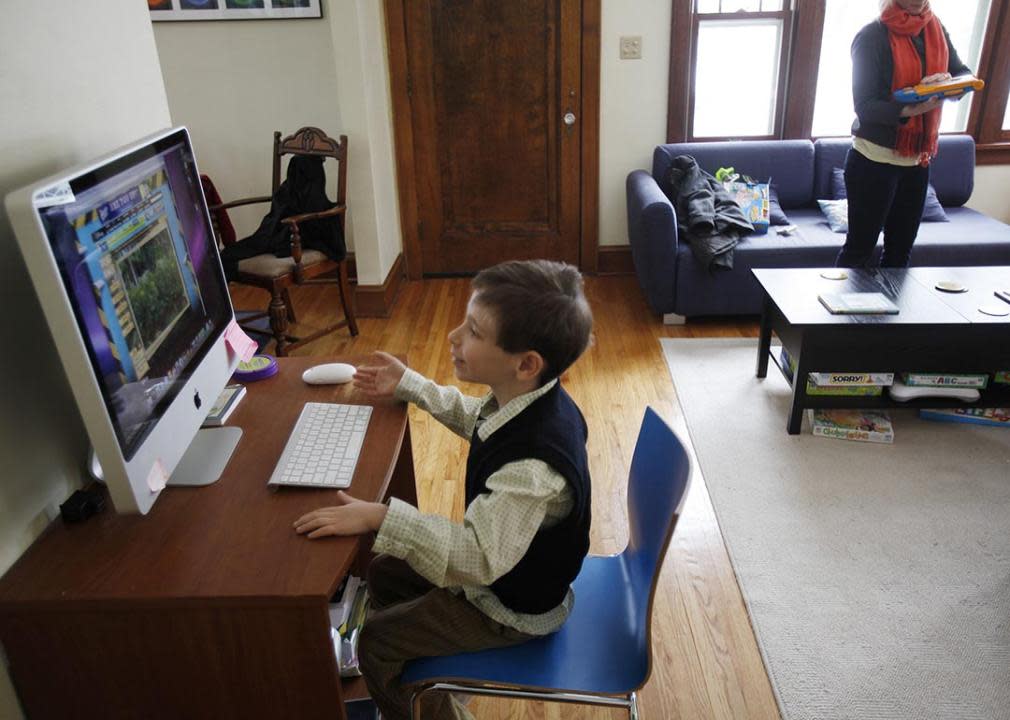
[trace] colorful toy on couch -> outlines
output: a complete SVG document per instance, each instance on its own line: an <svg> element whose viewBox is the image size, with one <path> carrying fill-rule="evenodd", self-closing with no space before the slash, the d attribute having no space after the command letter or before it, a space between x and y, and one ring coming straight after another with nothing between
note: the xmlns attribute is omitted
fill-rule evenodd
<svg viewBox="0 0 1010 720"><path fill-rule="evenodd" d="M714 175L741 208L744 214L754 227L754 233L762 235L767 233L770 225L770 182L762 183L756 182L748 176L736 172L732 166L728 168L719 168Z"/></svg>

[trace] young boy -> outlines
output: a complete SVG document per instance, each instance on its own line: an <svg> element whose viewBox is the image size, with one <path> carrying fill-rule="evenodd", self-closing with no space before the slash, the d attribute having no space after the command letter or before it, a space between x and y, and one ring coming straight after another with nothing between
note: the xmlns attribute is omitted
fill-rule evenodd
<svg viewBox="0 0 1010 720"><path fill-rule="evenodd" d="M367 579L372 606L359 641L359 659L367 685L385 720L408 720L412 693L398 682L404 663L410 659L511 645L559 629L575 601L570 587L589 548L590 480L585 446L587 429L581 413L557 379L582 354L589 342L592 318L577 268L554 261L506 262L480 272L473 281L465 320L448 335L456 378L490 386L490 393L482 398L464 396L457 388L440 386L409 369L389 354L376 353L375 365L359 367L354 379L356 386L372 397L395 397L415 403L453 431L471 441L465 476L466 513L460 525L392 498L388 505L361 501L341 492L340 505L311 512L296 521L295 530L313 537L377 532ZM434 693L423 715L431 719L472 717L451 695Z"/></svg>

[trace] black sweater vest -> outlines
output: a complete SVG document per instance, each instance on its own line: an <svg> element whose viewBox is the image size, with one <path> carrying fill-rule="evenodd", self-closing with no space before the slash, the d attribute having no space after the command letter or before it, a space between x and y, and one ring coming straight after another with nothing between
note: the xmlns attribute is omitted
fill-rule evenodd
<svg viewBox="0 0 1010 720"><path fill-rule="evenodd" d="M562 602L588 551L591 514L591 490L586 449L587 427L581 412L565 391L557 384L482 442L475 430L472 436L466 471L466 506L480 494L488 492L486 482L491 475L507 463L524 459L540 459L566 478L575 502L568 516L552 527L540 527L525 554L514 568L491 584L490 588L505 606L516 612L534 614L547 612Z"/></svg>

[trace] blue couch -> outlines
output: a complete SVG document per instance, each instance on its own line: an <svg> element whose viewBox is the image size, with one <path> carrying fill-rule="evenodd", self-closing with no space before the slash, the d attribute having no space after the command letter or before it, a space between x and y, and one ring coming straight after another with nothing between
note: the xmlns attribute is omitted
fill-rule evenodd
<svg viewBox="0 0 1010 720"><path fill-rule="evenodd" d="M638 169L627 177L628 232L636 273L650 306L672 323L693 316L759 314L761 307L761 291L750 269L785 267L831 267L846 235L831 231L815 200L831 198L832 169L843 166L851 142L848 138L812 141L802 140L751 141L669 144L656 147L651 173ZM687 243L679 239L675 211L664 189L672 158L690 154L709 173L727 165L758 179L771 178L786 216L799 230L791 236L779 235L773 225L767 235L748 235L735 247L733 269L710 272L697 261ZM1010 265L1010 226L962 205L971 197L974 183L975 147L970 136L941 136L938 154L931 167L931 180L950 223L922 223L911 257L911 265L929 266ZM878 242L877 261L882 247Z"/></svg>

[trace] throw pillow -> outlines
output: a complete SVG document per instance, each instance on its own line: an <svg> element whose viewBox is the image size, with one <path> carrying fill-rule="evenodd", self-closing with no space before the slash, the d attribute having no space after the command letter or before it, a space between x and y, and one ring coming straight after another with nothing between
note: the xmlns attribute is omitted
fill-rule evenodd
<svg viewBox="0 0 1010 720"><path fill-rule="evenodd" d="M770 183L769 209L770 213L769 220L771 225L775 225L779 226L791 224L788 218L781 208L777 192L776 186Z"/></svg>
<svg viewBox="0 0 1010 720"><path fill-rule="evenodd" d="M847 233L848 227L847 212L848 214L847 198L832 200L819 200L817 201L823 214L824 214L832 231L838 233Z"/></svg>
<svg viewBox="0 0 1010 720"><path fill-rule="evenodd" d="M927 191L921 218L922 222L950 222L936 195L935 189L930 182L927 187ZM843 168L833 168L832 173L832 196L836 199L844 199L848 197L845 185Z"/></svg>
<svg viewBox="0 0 1010 720"><path fill-rule="evenodd" d="M924 222L949 222L949 219L938 199L934 188L931 183L928 186L921 220Z"/></svg>
<svg viewBox="0 0 1010 720"><path fill-rule="evenodd" d="M844 180L844 169L836 167L832 169L831 188L831 197L835 199L847 199L847 192Z"/></svg>

